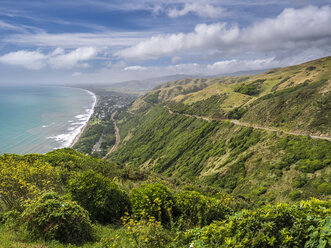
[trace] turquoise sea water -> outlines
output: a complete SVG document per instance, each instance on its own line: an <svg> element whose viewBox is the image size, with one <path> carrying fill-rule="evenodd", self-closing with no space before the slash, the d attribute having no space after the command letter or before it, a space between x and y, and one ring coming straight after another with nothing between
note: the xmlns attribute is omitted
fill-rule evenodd
<svg viewBox="0 0 331 248"><path fill-rule="evenodd" d="M45 153L57 148L68 147L70 145L86 123L93 111L96 99L94 94L85 90L75 88L61 87L21 87L0 86L0 154L5 153L16 153L20 154L33 153Z"/></svg>

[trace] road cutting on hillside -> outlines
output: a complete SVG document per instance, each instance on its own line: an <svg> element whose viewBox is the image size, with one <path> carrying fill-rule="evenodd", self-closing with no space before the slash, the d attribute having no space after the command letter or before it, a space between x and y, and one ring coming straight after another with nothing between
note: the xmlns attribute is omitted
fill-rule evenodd
<svg viewBox="0 0 331 248"><path fill-rule="evenodd" d="M326 140L331 141L331 137L325 136L321 136L305 134L299 132L293 131L287 131L279 129L272 127L259 126L248 123L244 123L234 119L226 119L214 118L203 116L184 114L172 111L168 106L164 106L168 111L171 114L176 114L183 115L187 117L192 117L197 119L201 119L207 121L229 121L236 125L248 127L251 127L257 129L271 131L276 132L280 132L291 135L302 136L308 136L314 139L322 139Z"/></svg>

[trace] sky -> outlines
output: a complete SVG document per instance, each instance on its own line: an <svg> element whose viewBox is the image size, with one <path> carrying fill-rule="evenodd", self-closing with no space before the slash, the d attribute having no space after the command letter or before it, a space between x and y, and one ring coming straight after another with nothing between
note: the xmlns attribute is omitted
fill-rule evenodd
<svg viewBox="0 0 331 248"><path fill-rule="evenodd" d="M144 79L176 74L199 75L216 75L241 71L258 70L292 65L331 55L331 0L202 0L198 1L180 0L51 0L0 0L0 84L75 84L80 83L101 84Z"/></svg>

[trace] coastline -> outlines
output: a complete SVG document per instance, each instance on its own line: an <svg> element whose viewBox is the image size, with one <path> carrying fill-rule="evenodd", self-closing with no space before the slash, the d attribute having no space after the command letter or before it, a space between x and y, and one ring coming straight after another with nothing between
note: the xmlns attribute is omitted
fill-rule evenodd
<svg viewBox="0 0 331 248"><path fill-rule="evenodd" d="M98 99L96 94L88 90L81 88L76 88L83 90L87 92L93 97L94 101L90 110L89 115L86 121L83 126L82 126L76 129L79 130L79 131L71 143L68 147L71 148L76 144L84 131L88 123L94 112L95 107L97 104Z"/></svg>
<svg viewBox="0 0 331 248"><path fill-rule="evenodd" d="M37 153L44 154L54 150L73 146L79 138L88 122L96 110L95 106L100 99L92 92L78 87L52 86L43 86L16 86L5 88L0 88L0 120L1 118L0 127L0 153L10 153L23 154ZM8 101L13 98L17 99L14 101ZM13 118L6 118L8 116Z"/></svg>

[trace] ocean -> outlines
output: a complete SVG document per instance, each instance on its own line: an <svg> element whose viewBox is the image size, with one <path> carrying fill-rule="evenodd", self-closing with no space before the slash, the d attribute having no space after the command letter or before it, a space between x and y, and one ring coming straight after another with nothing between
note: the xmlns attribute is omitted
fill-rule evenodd
<svg viewBox="0 0 331 248"><path fill-rule="evenodd" d="M45 153L60 148L69 147L85 125L92 114L96 101L96 96L91 92L82 89L65 87L35 86L0 86L0 154L7 153L27 154L28 153Z"/></svg>

